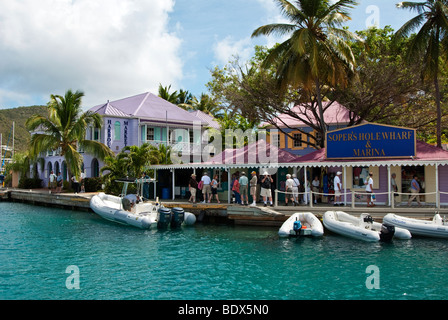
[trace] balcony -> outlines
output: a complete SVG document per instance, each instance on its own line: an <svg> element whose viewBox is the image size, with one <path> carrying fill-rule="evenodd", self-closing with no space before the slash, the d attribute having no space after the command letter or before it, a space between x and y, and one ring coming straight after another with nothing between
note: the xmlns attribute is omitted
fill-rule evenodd
<svg viewBox="0 0 448 320"><path fill-rule="evenodd" d="M170 141L168 145L172 147L172 151L192 154L201 154L203 146L202 145L197 143L184 142L180 142L170 143ZM144 140L140 142L142 143L141 144L147 143L158 148L160 144L161 145L166 145L168 141L154 140Z"/></svg>

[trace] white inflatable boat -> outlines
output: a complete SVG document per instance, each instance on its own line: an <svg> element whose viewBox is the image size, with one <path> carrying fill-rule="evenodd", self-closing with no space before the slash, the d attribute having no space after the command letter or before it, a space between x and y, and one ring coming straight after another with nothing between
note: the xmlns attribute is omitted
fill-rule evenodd
<svg viewBox="0 0 448 320"><path fill-rule="evenodd" d="M394 226L402 228L409 230L411 234L416 235L430 237L444 238L448 238L448 222L443 220L439 214L435 214L432 220L423 220L404 217L389 213L383 219L383 221Z"/></svg>
<svg viewBox="0 0 448 320"><path fill-rule="evenodd" d="M324 232L322 224L318 218L314 214L310 212L298 212L300 213L295 213L285 221L279 229L278 234L280 237L297 236L306 236L308 235L316 237L322 236Z"/></svg>
<svg viewBox="0 0 448 320"><path fill-rule="evenodd" d="M159 203L144 202L134 203L131 201L125 201L126 197L121 197L99 193L91 198L90 206L93 211L105 219L111 221L144 229L150 229L152 225L157 225L158 228L166 228L169 224L172 228L176 228L183 224L190 225L196 223L196 218L194 214L188 212L184 212L182 208L173 208L172 210L165 208Z"/></svg>
<svg viewBox="0 0 448 320"><path fill-rule="evenodd" d="M409 239L412 237L410 232L405 229L395 227L392 225L378 223L373 221L373 219L369 214L363 213L358 217L353 216L341 211L326 211L323 216L323 223L326 228L335 233L345 236L366 241L390 241L394 237L398 239Z"/></svg>

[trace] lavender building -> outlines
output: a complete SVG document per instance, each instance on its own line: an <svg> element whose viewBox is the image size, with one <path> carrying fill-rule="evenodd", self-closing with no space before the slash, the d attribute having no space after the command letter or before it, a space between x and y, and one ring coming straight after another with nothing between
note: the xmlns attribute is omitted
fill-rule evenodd
<svg viewBox="0 0 448 320"><path fill-rule="evenodd" d="M181 151L192 158L201 153L202 139L202 132L208 127L220 127L213 119L199 111L189 112L149 92L122 99L111 101L95 106L89 110L102 115L104 125L100 128L87 127L86 138L92 140L100 141L109 147L114 153L119 153L124 147L134 145L140 146L144 143L149 143L155 146L162 144L171 146L175 146L177 152ZM60 156L57 151L45 154L43 169L39 163L38 176L44 181L44 185L48 184L49 175L52 170L56 172L61 171L65 180L69 180L67 168L64 158ZM103 163L91 155L79 150L83 155L82 171L86 173L86 177L98 177Z"/></svg>

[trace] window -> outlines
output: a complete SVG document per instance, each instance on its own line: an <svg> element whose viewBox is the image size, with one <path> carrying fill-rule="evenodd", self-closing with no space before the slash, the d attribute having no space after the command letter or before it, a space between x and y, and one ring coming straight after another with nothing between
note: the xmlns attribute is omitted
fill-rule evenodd
<svg viewBox="0 0 448 320"><path fill-rule="evenodd" d="M298 147L302 147L302 134L298 133L296 133L293 135L294 139L293 145L296 149Z"/></svg>
<svg viewBox="0 0 448 320"><path fill-rule="evenodd" d="M279 147L280 143L280 135L278 134L274 134L270 135L272 136L272 145L278 147Z"/></svg>
<svg viewBox="0 0 448 320"><path fill-rule="evenodd" d="M100 129L98 128L94 128L93 131L93 140L95 141L99 141L100 139Z"/></svg>
<svg viewBox="0 0 448 320"><path fill-rule="evenodd" d="M287 138L288 136L288 148L289 148L293 150L301 150L305 148L306 147L302 140L302 139L306 141L307 141L307 136L302 133L302 132L298 130L294 130L296 131L289 132Z"/></svg>
<svg viewBox="0 0 448 320"><path fill-rule="evenodd" d="M146 136L146 140L149 141L154 141L155 135L155 129L152 127L148 127L147 129Z"/></svg>
<svg viewBox="0 0 448 320"><path fill-rule="evenodd" d="M118 121L116 121L114 127L114 135L115 135L114 139L115 141L120 140L121 134L121 123Z"/></svg>

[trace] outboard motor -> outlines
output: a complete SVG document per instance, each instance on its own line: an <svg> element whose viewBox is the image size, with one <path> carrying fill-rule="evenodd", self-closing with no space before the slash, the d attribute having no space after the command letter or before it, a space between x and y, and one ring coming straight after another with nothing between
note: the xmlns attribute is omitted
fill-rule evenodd
<svg viewBox="0 0 448 320"><path fill-rule="evenodd" d="M158 229L166 229L170 223L171 221L171 210L163 207L158 209L158 220L157 225Z"/></svg>
<svg viewBox="0 0 448 320"><path fill-rule="evenodd" d="M296 220L293 225L293 229L296 234L296 236L298 236L301 230L302 226L302 224L300 220Z"/></svg>
<svg viewBox="0 0 448 320"><path fill-rule="evenodd" d="M373 223L374 220L372 216L367 214L368 215L364 215L363 217L363 221L366 223Z"/></svg>
<svg viewBox="0 0 448 320"><path fill-rule="evenodd" d="M183 222L184 222L185 214L184 210L181 208L172 208L171 213L171 228L173 229L180 228Z"/></svg>
<svg viewBox="0 0 448 320"><path fill-rule="evenodd" d="M394 235L395 231L395 226L392 225L382 224L380 234L380 241L386 242L391 241Z"/></svg>

